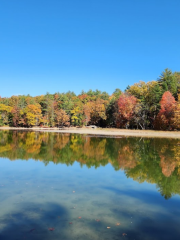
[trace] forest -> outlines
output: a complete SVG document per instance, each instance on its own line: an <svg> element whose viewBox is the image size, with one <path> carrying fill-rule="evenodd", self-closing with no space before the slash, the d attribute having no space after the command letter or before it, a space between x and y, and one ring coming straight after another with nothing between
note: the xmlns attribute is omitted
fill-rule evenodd
<svg viewBox="0 0 180 240"><path fill-rule="evenodd" d="M118 88L110 95L106 92L89 90L88 92L82 91L78 96L74 92L60 93L58 92L54 94L46 93L47 94L33 97L29 95L12 96L8 98L0 98L0 126L29 127L38 126L43 128L50 127L64 127L75 126L79 127L91 125L95 125L101 127L110 127L132 129L144 129L167 130L180 130L180 72L173 72L167 67L156 80L148 82L140 81L139 82L127 87L124 92Z"/></svg>

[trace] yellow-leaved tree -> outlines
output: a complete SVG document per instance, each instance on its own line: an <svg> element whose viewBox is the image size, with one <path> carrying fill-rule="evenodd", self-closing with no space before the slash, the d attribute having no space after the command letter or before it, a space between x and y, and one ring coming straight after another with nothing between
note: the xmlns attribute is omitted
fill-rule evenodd
<svg viewBox="0 0 180 240"><path fill-rule="evenodd" d="M0 104L0 123L1 127L3 125L8 125L9 123L9 114L11 113L12 109L12 107L8 106L7 106L4 104Z"/></svg>
<svg viewBox="0 0 180 240"><path fill-rule="evenodd" d="M175 107L173 122L175 130L176 129L180 129L180 93L178 96L178 100L176 104L176 109Z"/></svg>
<svg viewBox="0 0 180 240"><path fill-rule="evenodd" d="M93 102L90 102L91 110L91 123L93 124L97 124L102 120L106 120L107 116L106 115L106 107L107 101L100 98Z"/></svg>
<svg viewBox="0 0 180 240"><path fill-rule="evenodd" d="M38 126L42 120L41 106L39 104L33 105L35 104L31 104L27 105L27 106L24 111L26 115L26 122L27 126Z"/></svg>
<svg viewBox="0 0 180 240"><path fill-rule="evenodd" d="M77 107L73 107L75 108L71 110L71 121L72 125L80 126L82 123L82 119L83 110L80 105L80 108L79 106L75 106Z"/></svg>

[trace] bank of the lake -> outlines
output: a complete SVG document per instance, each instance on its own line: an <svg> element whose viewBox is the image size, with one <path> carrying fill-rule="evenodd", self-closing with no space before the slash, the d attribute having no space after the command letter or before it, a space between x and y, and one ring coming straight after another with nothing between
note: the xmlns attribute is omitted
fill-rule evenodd
<svg viewBox="0 0 180 240"><path fill-rule="evenodd" d="M146 130L133 130L127 129L107 128L95 128L95 129L87 127L78 128L74 127L65 128L61 129L57 128L42 128L38 127L28 128L18 127L20 128L12 127L0 127L0 130L20 130L33 131L50 132L69 133L92 135L101 136L101 135L106 136L116 136L114 137L121 136L133 136L138 137L157 138L180 138L180 131L164 131Z"/></svg>

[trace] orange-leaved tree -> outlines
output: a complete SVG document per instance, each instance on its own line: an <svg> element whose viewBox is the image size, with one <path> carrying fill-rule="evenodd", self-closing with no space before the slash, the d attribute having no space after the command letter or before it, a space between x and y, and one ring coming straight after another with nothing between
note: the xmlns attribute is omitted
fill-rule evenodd
<svg viewBox="0 0 180 240"><path fill-rule="evenodd" d="M95 101L87 103L90 104L91 110L91 117L90 122L93 124L98 124L101 122L99 121L106 120L107 118L106 113L106 109L107 101L99 98Z"/></svg>
<svg viewBox="0 0 180 240"><path fill-rule="evenodd" d="M89 123L91 119L91 113L92 107L91 106L91 102L86 103L88 104L84 104L83 109L84 120L83 121L87 127L88 122Z"/></svg>
<svg viewBox="0 0 180 240"><path fill-rule="evenodd" d="M174 119L174 114L176 106L176 102L174 97L172 96L171 92L167 91L163 94L160 104L161 108L155 120L155 129L166 130L172 130L172 129L174 125L173 121Z"/></svg>
<svg viewBox="0 0 180 240"><path fill-rule="evenodd" d="M135 111L138 103L138 99L136 97L129 95L125 94L121 94L117 102L117 112L115 113L116 125L118 127L124 127L128 128L129 125L131 120L133 120L133 118L135 115Z"/></svg>
<svg viewBox="0 0 180 240"><path fill-rule="evenodd" d="M60 109L56 109L55 112L55 121L58 127L61 126L69 126L70 124L70 119L66 112L64 111L66 110Z"/></svg>

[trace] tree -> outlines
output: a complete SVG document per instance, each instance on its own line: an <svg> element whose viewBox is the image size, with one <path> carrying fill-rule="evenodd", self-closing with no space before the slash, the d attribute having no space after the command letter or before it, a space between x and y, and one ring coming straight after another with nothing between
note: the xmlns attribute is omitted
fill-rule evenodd
<svg viewBox="0 0 180 240"><path fill-rule="evenodd" d="M74 110L71 110L71 123L75 126L81 126L82 124L82 117L83 111L81 107L77 106L72 109Z"/></svg>
<svg viewBox="0 0 180 240"><path fill-rule="evenodd" d="M34 105L32 104L28 105L27 104L27 108L26 106L24 113L25 111L26 118L26 122L27 126L35 126L39 125L42 120L41 107L39 104Z"/></svg>
<svg viewBox="0 0 180 240"><path fill-rule="evenodd" d="M122 93L122 91L118 88L117 87L113 93L113 97L114 95L115 99L118 99Z"/></svg>
<svg viewBox="0 0 180 240"><path fill-rule="evenodd" d="M9 123L9 116L12 110L12 107L8 106L7 106L4 104L0 104L0 123L1 127L3 125L8 125Z"/></svg>
<svg viewBox="0 0 180 240"><path fill-rule="evenodd" d="M138 128L138 124L142 129L153 126L154 120L160 108L159 102L162 96L162 92L160 87L157 81L151 81L146 83L142 81L138 82L140 83L136 83L128 88L128 89L125 91L131 95L135 96L139 101L139 106L136 110L136 116L135 121Z"/></svg>
<svg viewBox="0 0 180 240"><path fill-rule="evenodd" d="M70 119L69 117L63 109L57 110L59 109L55 110L55 121L58 127L61 126L69 126L70 122L69 123Z"/></svg>
<svg viewBox="0 0 180 240"><path fill-rule="evenodd" d="M13 126L17 127L19 125L20 115L20 108L19 108L16 106L14 106L11 112L12 114L12 116Z"/></svg>
<svg viewBox="0 0 180 240"><path fill-rule="evenodd" d="M83 107L84 121L84 122L87 127L88 122L89 123L91 119L91 107L89 103L85 104Z"/></svg>
<svg viewBox="0 0 180 240"><path fill-rule="evenodd" d="M175 108L173 122L175 130L176 129L180 130L180 93L178 96L178 100Z"/></svg>
<svg viewBox="0 0 180 240"><path fill-rule="evenodd" d="M161 74L158 80L159 83L162 88L162 90L163 94L166 90L167 91L171 92L174 97L177 93L178 83L175 73L174 75L171 70L167 68L161 73Z"/></svg>
<svg viewBox="0 0 180 240"><path fill-rule="evenodd" d="M176 105L176 103L175 99L169 91L166 91L163 95L161 100L160 103L161 108L159 112L155 121L155 127L156 129L167 130L171 130L173 126L174 113Z"/></svg>
<svg viewBox="0 0 180 240"><path fill-rule="evenodd" d="M94 124L99 124L101 120L106 120L107 116L106 115L106 108L105 106L107 102L105 100L98 98L96 101L92 102L90 102L91 108L91 123Z"/></svg>
<svg viewBox="0 0 180 240"><path fill-rule="evenodd" d="M118 100L117 105L117 111L115 115L116 115L116 126L119 127L124 127L128 128L130 124L130 121L134 119L133 118L135 114L135 109L137 105L138 101L136 97L130 95L124 94L122 94Z"/></svg>
<svg viewBox="0 0 180 240"><path fill-rule="evenodd" d="M115 115L117 108L117 102L116 98L112 95L109 99L106 109L106 114L107 118L106 121L107 126L111 127L115 127Z"/></svg>

